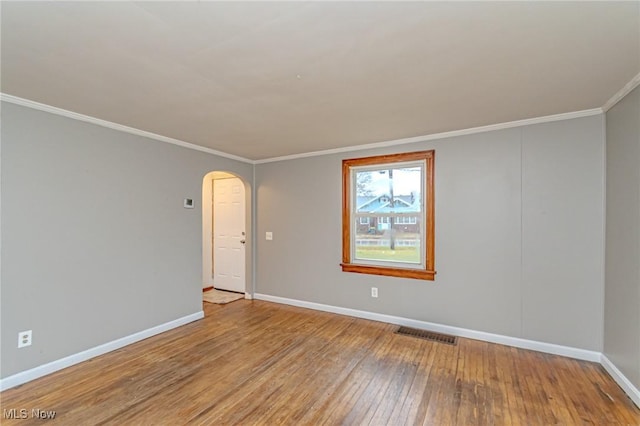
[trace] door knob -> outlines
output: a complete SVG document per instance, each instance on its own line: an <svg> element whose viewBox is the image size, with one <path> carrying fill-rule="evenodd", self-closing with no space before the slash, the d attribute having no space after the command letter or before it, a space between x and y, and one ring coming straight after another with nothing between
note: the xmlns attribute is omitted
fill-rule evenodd
<svg viewBox="0 0 640 426"><path fill-rule="evenodd" d="M240 240L241 245L242 244L245 244L247 242L244 240Z"/></svg>

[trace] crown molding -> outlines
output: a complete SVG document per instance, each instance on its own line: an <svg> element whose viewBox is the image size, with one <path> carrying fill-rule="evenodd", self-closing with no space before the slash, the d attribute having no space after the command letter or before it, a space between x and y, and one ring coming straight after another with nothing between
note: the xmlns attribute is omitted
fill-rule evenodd
<svg viewBox="0 0 640 426"><path fill-rule="evenodd" d="M82 121L175 145L254 165L318 156L380 148L409 144L499 130L543 123L573 119L601 114L605 112L604 108L598 108L519 120L483 126L426 135L337 148L269 158L257 160L253 160L187 142L100 119L3 93L0 93L0 100L27 107ZM619 92L612 100L617 97L616 103L640 83L640 73Z"/></svg>
<svg viewBox="0 0 640 426"><path fill-rule="evenodd" d="M260 164L333 154L387 147L428 141L433 140L474 134L529 125L572 119L602 114L604 110L601 108L592 109L572 112L532 118L465 129L420 136L345 147L290 155L257 160L253 164Z"/></svg>
<svg viewBox="0 0 640 426"><path fill-rule="evenodd" d="M640 73L639 73L634 77L622 88L605 103L602 108L605 113L615 105L634 89L640 85Z"/></svg>
<svg viewBox="0 0 640 426"><path fill-rule="evenodd" d="M0 100L14 104L27 107L81 121L116 130L135 135L203 152L230 159L250 164L254 164L253 160L219 151L191 143L123 125L94 117L81 114L56 107L22 98L4 93L0 93Z"/></svg>

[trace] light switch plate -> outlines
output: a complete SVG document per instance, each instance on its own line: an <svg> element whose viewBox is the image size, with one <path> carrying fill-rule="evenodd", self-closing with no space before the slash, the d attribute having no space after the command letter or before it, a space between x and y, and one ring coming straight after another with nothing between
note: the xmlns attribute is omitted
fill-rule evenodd
<svg viewBox="0 0 640 426"><path fill-rule="evenodd" d="M273 240L273 233L271 232L266 232L265 236L266 240Z"/></svg>

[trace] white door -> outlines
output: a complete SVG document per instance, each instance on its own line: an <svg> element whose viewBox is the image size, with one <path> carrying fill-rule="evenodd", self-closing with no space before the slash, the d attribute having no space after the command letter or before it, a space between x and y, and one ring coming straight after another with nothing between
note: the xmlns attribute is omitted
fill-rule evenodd
<svg viewBox="0 0 640 426"><path fill-rule="evenodd" d="M213 201L214 207L213 216L214 278L214 288L245 293L245 243L246 239L245 230L245 194L243 182L238 178L227 178L213 180Z"/></svg>

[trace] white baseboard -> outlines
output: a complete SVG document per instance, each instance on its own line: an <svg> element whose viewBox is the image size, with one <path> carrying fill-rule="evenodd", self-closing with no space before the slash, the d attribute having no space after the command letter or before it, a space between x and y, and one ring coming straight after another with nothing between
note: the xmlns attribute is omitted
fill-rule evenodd
<svg viewBox="0 0 640 426"><path fill-rule="evenodd" d="M600 362L601 356L600 352L593 351L548 343L535 341L490 333L417 320L365 311L333 306L263 294L255 293L254 298L256 299L340 314L350 316L432 331L478 340L558 355L595 362Z"/></svg>
<svg viewBox="0 0 640 426"><path fill-rule="evenodd" d="M606 355L602 354L601 357L601 364L610 375L616 382L624 391L636 405L640 408L640 390L634 386L614 364L608 359Z"/></svg>
<svg viewBox="0 0 640 426"><path fill-rule="evenodd" d="M636 405L640 408L640 392L605 355L598 352L517 338L406 318L305 301L255 293L252 298L261 300L284 304L355 317L444 333L479 340L569 357L588 361L599 362ZM84 351L16 374L0 380L0 392L52 373L95 357L172 329L203 318L205 314L201 311L133 334ZM250 294L246 293L244 298L251 299Z"/></svg>
<svg viewBox="0 0 640 426"><path fill-rule="evenodd" d="M194 321L198 320L204 317L204 312L200 311L160 325L124 337L66 357L13 375L0 380L0 392L52 373L95 357L118 349L128 345Z"/></svg>
<svg viewBox="0 0 640 426"><path fill-rule="evenodd" d="M536 341L489 333L468 329L444 325L383 314L346 308L258 293L254 293L254 299L267 301L328 312L361 318L388 323L433 331L478 340L568 357L572 358L600 363L636 405L640 408L640 392L605 355L599 352Z"/></svg>

